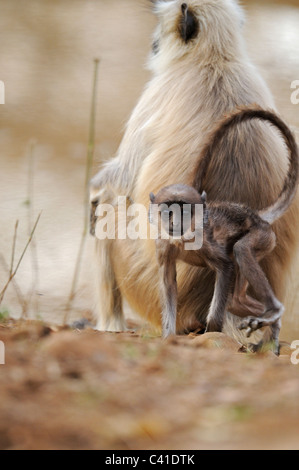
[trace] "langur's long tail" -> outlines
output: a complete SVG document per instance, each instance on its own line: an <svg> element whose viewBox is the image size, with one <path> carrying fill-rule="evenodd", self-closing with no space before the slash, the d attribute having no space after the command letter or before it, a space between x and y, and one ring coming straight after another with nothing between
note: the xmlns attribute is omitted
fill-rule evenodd
<svg viewBox="0 0 299 470"><path fill-rule="evenodd" d="M254 119L259 119L263 121L267 121L279 130L289 150L289 166L288 171L283 188L277 200L274 204L267 208L260 210L259 214L261 218L271 224L280 218L288 208L294 199L297 190L299 173L299 158L298 147L293 134L288 126L273 112L269 110L265 110L258 106L239 108L228 116L218 123L216 127L210 134L208 142L203 149L199 161L198 167L196 168L193 183L193 187L197 189L201 194L204 189L203 184L212 156L215 152L219 143L226 133L229 128Z"/></svg>

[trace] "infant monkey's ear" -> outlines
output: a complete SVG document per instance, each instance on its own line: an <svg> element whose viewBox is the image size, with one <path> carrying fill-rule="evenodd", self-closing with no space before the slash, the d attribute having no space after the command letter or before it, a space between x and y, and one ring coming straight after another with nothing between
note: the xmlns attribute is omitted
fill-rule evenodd
<svg viewBox="0 0 299 470"><path fill-rule="evenodd" d="M201 195L202 203L205 204L207 203L207 194L204 190Z"/></svg>
<svg viewBox="0 0 299 470"><path fill-rule="evenodd" d="M155 201L155 197L154 193L151 192L149 196L151 203L154 203Z"/></svg>

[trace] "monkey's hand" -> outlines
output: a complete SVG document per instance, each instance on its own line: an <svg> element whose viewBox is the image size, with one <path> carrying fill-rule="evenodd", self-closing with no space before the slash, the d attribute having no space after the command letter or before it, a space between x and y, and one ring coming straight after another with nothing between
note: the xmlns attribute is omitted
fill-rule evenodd
<svg viewBox="0 0 299 470"><path fill-rule="evenodd" d="M103 188L103 189L96 191L91 190L90 193L90 235L95 236L96 227L97 219L97 210L99 205L102 204L108 203L112 203L113 198L113 194L109 190L109 188Z"/></svg>

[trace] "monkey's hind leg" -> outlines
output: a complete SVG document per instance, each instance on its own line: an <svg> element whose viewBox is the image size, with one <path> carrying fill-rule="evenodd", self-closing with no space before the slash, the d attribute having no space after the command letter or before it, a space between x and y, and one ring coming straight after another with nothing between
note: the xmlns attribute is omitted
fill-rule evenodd
<svg viewBox="0 0 299 470"><path fill-rule="evenodd" d="M97 283L98 293L98 319L96 327L97 330L104 331L118 332L126 330L126 324L123 312L122 299L121 293L117 284L111 259L112 253L112 246L113 240L97 240L96 244L98 271Z"/></svg>
<svg viewBox="0 0 299 470"><path fill-rule="evenodd" d="M232 298L228 308L229 312L236 316L243 317L241 318L247 317L250 315L257 317L259 317L263 314L265 309L263 304L254 299L246 293L249 285L247 280L244 277L236 264L236 277L235 286Z"/></svg>
<svg viewBox="0 0 299 470"><path fill-rule="evenodd" d="M234 248L234 253L235 259L238 264L240 271L252 287L258 299L262 302L265 307L264 312L261 316L249 316L240 324L240 329L245 329L248 337L255 331L264 327L271 327L271 333L269 338L263 340L263 344L269 341L274 343L275 352L279 354L279 336L281 325L281 319L284 312L284 307L276 297L267 279L265 274L259 264L258 259L262 259L266 255L270 253L275 247L275 236L271 228L267 226L262 228L257 228L237 242Z"/></svg>

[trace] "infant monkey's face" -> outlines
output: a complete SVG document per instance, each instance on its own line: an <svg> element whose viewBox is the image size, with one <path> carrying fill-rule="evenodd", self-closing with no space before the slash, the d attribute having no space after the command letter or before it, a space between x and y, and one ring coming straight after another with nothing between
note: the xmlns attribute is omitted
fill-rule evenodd
<svg viewBox="0 0 299 470"><path fill-rule="evenodd" d="M191 224L195 209L194 204L191 204L185 201L174 201L172 202L163 203L159 205L159 212L161 220L161 224L166 233L171 237L180 238L190 229Z"/></svg>
<svg viewBox="0 0 299 470"><path fill-rule="evenodd" d="M197 205L201 205L205 202L200 194L192 187L180 184L164 187L158 192L156 196L152 193L150 195L151 206L150 211L150 221L159 227L159 231L161 230L169 236L177 239L182 237L193 228Z"/></svg>

